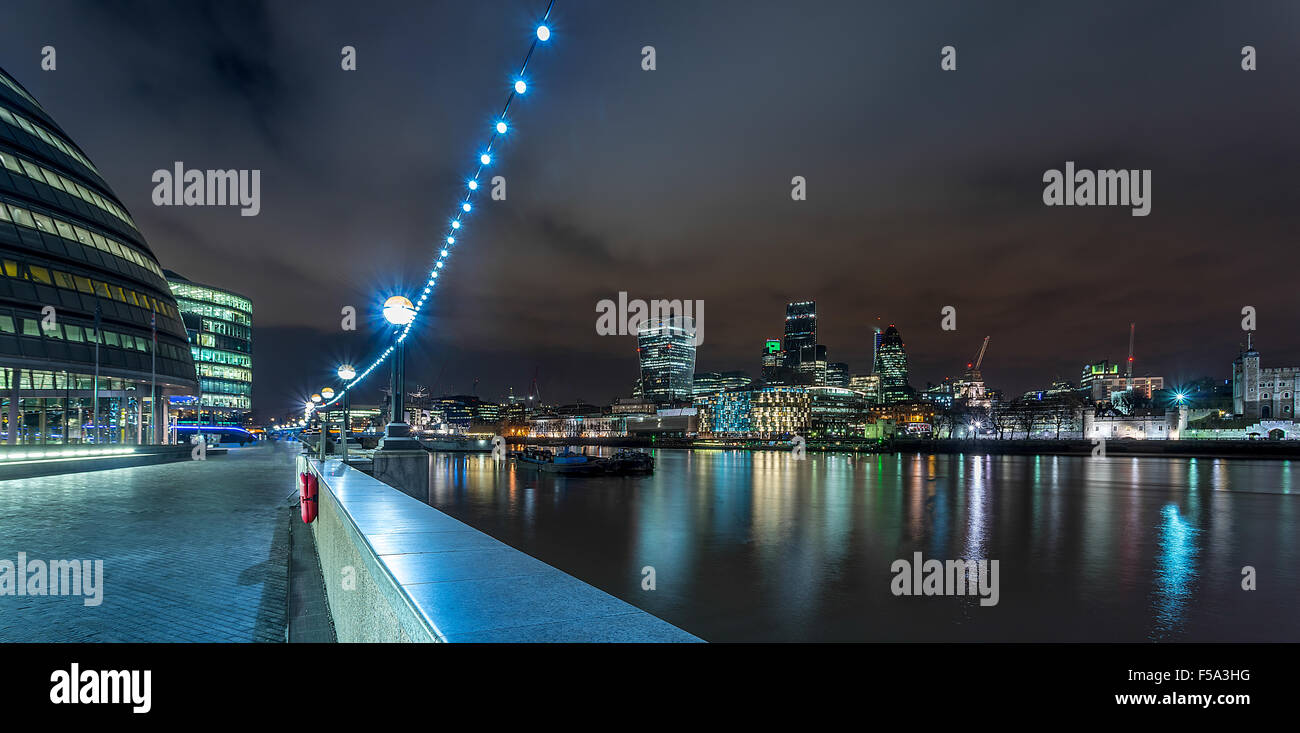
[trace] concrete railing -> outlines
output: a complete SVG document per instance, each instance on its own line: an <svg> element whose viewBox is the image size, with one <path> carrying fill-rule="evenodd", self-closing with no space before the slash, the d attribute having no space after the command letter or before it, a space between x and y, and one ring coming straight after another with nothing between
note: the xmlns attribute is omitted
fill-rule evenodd
<svg viewBox="0 0 1300 733"><path fill-rule="evenodd" d="M309 470L319 477L318 516L312 527L338 641L347 642L697 642L701 640L660 619L509 546L356 469L331 459L322 466L320 460L299 456L299 471Z"/></svg>

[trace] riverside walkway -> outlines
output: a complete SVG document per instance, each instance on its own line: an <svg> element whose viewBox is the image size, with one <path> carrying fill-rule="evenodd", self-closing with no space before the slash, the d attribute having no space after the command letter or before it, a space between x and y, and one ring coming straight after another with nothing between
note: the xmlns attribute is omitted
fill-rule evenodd
<svg viewBox="0 0 1300 733"><path fill-rule="evenodd" d="M266 443L195 461L23 479L0 481L0 561L16 564L20 551L32 560L103 560L102 604L88 607L79 596L0 595L0 642L279 642L284 638L287 588L289 501L285 497L295 490L294 460L297 444Z"/></svg>

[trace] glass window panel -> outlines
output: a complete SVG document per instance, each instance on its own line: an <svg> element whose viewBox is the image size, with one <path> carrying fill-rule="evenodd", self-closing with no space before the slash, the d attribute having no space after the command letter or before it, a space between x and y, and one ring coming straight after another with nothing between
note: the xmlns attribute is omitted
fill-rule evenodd
<svg viewBox="0 0 1300 733"><path fill-rule="evenodd" d="M37 266L31 266L29 269L33 280L39 283L48 285L53 284L49 271L46 268Z"/></svg>
<svg viewBox="0 0 1300 733"><path fill-rule="evenodd" d="M92 282L89 278L77 275L79 276L74 276L74 280L78 291L83 293L90 294L94 292Z"/></svg>
<svg viewBox="0 0 1300 733"><path fill-rule="evenodd" d="M43 180L49 185L57 189L62 190L62 185L60 181L60 177L58 175L48 171L43 171Z"/></svg>
<svg viewBox="0 0 1300 733"><path fill-rule="evenodd" d="M14 222L31 228L35 228L35 224L30 215L26 210L10 205L9 208L10 214Z"/></svg>
<svg viewBox="0 0 1300 733"><path fill-rule="evenodd" d="M37 321L33 319L22 318L23 336L40 336L40 331L39 326Z"/></svg>
<svg viewBox="0 0 1300 733"><path fill-rule="evenodd" d="M76 241L75 233L70 225L63 221L59 220L55 220L55 225L60 236L70 240Z"/></svg>
<svg viewBox="0 0 1300 733"><path fill-rule="evenodd" d="M28 177L38 181L44 182L44 177L39 167L23 159L19 161Z"/></svg>
<svg viewBox="0 0 1300 733"><path fill-rule="evenodd" d="M59 271L53 271L52 273L55 284L62 288L73 290L76 288L75 283L71 275L67 273Z"/></svg>
<svg viewBox="0 0 1300 733"><path fill-rule="evenodd" d="M7 315L0 315L0 332L12 334L15 333L14 321L12 317Z"/></svg>
<svg viewBox="0 0 1300 733"><path fill-rule="evenodd" d="M5 260L3 264L4 270L4 274L8 277L15 278L19 277L19 267L17 262L10 260Z"/></svg>
<svg viewBox="0 0 1300 733"><path fill-rule="evenodd" d="M33 211L32 216L39 230L52 234L56 233L53 220L48 217Z"/></svg>
<svg viewBox="0 0 1300 733"><path fill-rule="evenodd" d="M120 347L121 345L119 341L118 333L109 331L111 332L105 332L105 340L108 345L115 347Z"/></svg>

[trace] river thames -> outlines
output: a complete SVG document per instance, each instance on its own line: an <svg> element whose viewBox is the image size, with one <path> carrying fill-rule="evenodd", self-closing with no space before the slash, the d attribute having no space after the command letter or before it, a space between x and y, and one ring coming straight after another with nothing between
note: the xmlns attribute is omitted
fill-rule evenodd
<svg viewBox="0 0 1300 733"><path fill-rule="evenodd" d="M802 461L785 452L658 450L654 475L642 477L562 477L476 454L435 453L430 503L464 522L709 641L1300 641L1300 462L1281 460L891 454L881 455L810 454ZM981 605L979 595L894 595L894 561L912 561L916 552L927 559L999 561L997 605ZM1256 590L1243 590L1246 566L1252 567ZM645 568L653 568L654 590L643 589Z"/></svg>

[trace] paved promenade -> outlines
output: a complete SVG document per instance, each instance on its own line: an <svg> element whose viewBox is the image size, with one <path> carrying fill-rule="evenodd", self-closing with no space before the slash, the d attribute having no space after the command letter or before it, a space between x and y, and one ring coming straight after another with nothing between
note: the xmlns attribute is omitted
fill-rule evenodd
<svg viewBox="0 0 1300 733"><path fill-rule="evenodd" d="M287 589L289 494L294 491L293 450L286 444L262 444L195 461L0 482L0 561L16 562L21 551L31 560L103 560L103 603L96 607L84 607L82 598L0 595L0 642L283 642Z"/></svg>

